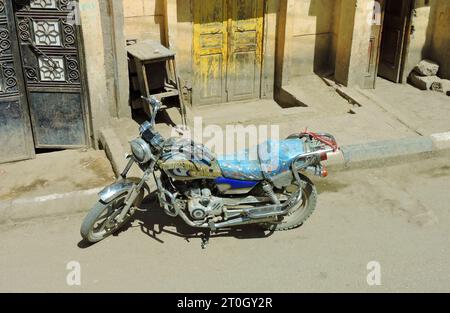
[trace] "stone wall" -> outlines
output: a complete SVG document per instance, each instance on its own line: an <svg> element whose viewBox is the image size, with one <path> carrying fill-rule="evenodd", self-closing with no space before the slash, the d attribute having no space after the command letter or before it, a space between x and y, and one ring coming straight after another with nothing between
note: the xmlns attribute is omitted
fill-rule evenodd
<svg viewBox="0 0 450 313"><path fill-rule="evenodd" d="M433 29L430 50L429 52L430 58L440 64L440 70L438 74L441 78L450 79L450 1L446 0L432 0L431 7L431 16L434 22L432 27Z"/></svg>
<svg viewBox="0 0 450 313"><path fill-rule="evenodd" d="M90 123L93 131L91 140L95 147L97 147L100 129L108 126L110 121L111 111L111 103L109 100L107 89L107 75L105 69L105 50L103 45L104 37L102 31L91 31L94 30L102 30L102 25L101 12L99 2L95 0L80 0L80 15L81 29L83 40L83 45L85 72L85 78L87 82L88 98L90 109Z"/></svg>
<svg viewBox="0 0 450 313"><path fill-rule="evenodd" d="M167 44L166 28L165 25L166 0L123 0L124 16L124 31L126 40L136 40L141 41L147 39L157 40L163 44Z"/></svg>
<svg viewBox="0 0 450 313"><path fill-rule="evenodd" d="M176 52L176 57L178 72L185 85L189 87L191 84L193 55L192 54L193 49L192 45L193 27L193 18L191 10L191 0L167 0L168 30L168 42L170 49Z"/></svg>
<svg viewBox="0 0 450 313"><path fill-rule="evenodd" d="M339 83L346 85L348 84L349 76L350 62L352 55L352 48L355 25L355 14L356 0L345 0L341 2L339 11L339 19L336 17L336 36L335 43L336 47L335 58L335 67L334 74L335 80Z"/></svg>
<svg viewBox="0 0 450 313"><path fill-rule="evenodd" d="M347 85L351 86L360 85L364 80L369 62L368 54L370 42L371 31L372 25L368 22L373 15L373 1L369 0L357 0L359 1L348 0L347 2L356 2L355 8L356 7L354 15L353 32L353 36L351 42L350 59L348 73ZM341 17L342 21L341 25L347 23L351 25L351 20ZM339 38L341 39L346 42L348 41L343 38ZM349 10L352 8L345 8Z"/></svg>
<svg viewBox="0 0 450 313"><path fill-rule="evenodd" d="M444 78L450 78L450 2L446 0L416 0L411 22L411 32L405 57L402 82L406 82L406 78L421 59L429 58L441 64L440 76ZM357 86L363 81L364 73L368 61L367 52L369 48L370 25L366 22L371 10L371 0L348 0L342 1L341 20L338 38L337 59L341 63L336 65L335 77L338 82L351 86ZM356 7L353 14L351 8Z"/></svg>
<svg viewBox="0 0 450 313"><path fill-rule="evenodd" d="M337 35L339 27L339 14L341 1L329 0L288 0L287 6L286 29L286 40L284 68L284 75L283 80L287 82L287 77L292 78L296 76L301 76L310 75L314 73L332 73L334 70L335 59L337 47Z"/></svg>

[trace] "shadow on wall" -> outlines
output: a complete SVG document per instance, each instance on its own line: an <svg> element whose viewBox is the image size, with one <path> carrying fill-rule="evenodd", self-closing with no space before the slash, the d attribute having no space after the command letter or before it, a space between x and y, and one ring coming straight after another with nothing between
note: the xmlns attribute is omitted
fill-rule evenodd
<svg viewBox="0 0 450 313"><path fill-rule="evenodd" d="M338 25L340 6L340 1L330 0L290 0L287 5L286 12L286 45L284 57L286 57L283 76L286 83L292 77L316 74L332 73L334 69L334 63L336 47L336 36Z"/></svg>
<svg viewBox="0 0 450 313"><path fill-rule="evenodd" d="M440 69L439 74L441 78L450 79L450 6L450 1L446 0L431 0L430 3L431 7L429 28L433 28L427 33L427 40L430 44L428 54L430 58L440 64Z"/></svg>
<svg viewBox="0 0 450 313"><path fill-rule="evenodd" d="M334 64L334 52L333 46L335 34L335 26L334 24L335 20L338 16L336 9L341 1L329 0L311 0L310 3L308 15L315 17L315 25L316 23L315 32L316 36L314 46L313 72L318 75L328 75L333 72Z"/></svg>
<svg viewBox="0 0 450 313"><path fill-rule="evenodd" d="M148 39L159 41L164 45L167 41L166 12L166 7L165 0L120 0L123 2L124 16L124 31L126 39L130 41L140 41Z"/></svg>
<svg viewBox="0 0 450 313"><path fill-rule="evenodd" d="M300 100L294 97L282 88L296 77L313 75L330 76L334 73L337 44L337 38L341 0L280 0L279 5L279 11L277 17L276 56L275 73L275 99L281 107L308 106Z"/></svg>
<svg viewBox="0 0 450 313"><path fill-rule="evenodd" d="M193 20L191 10L191 1L194 1L192 0L177 0L176 2L177 16L177 22L179 23L192 22Z"/></svg>
<svg viewBox="0 0 450 313"><path fill-rule="evenodd" d="M410 42L409 56L407 68L407 74L412 71L415 65L422 59L430 59L440 64L440 69L439 76L442 78L450 79L450 31L450 1L446 0L416 0L414 16L414 33Z"/></svg>

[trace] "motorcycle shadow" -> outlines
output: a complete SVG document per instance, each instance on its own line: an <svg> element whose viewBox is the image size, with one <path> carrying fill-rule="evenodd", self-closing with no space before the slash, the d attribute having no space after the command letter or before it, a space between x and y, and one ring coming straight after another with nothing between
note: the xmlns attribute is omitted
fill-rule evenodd
<svg viewBox="0 0 450 313"><path fill-rule="evenodd" d="M223 229L220 229L210 233L202 229L194 228L188 225L179 217L174 218L166 215L156 199L155 192L146 197L140 206L140 210L136 212L133 219L123 226L120 232L126 231L130 228L139 227L142 232L151 238L161 243L165 243L158 235L167 234L183 238L188 242L192 239L204 239L206 235L207 238L223 237L231 237L239 239L252 239L265 238L270 236L275 232L265 230L261 227L257 225L246 225Z"/></svg>

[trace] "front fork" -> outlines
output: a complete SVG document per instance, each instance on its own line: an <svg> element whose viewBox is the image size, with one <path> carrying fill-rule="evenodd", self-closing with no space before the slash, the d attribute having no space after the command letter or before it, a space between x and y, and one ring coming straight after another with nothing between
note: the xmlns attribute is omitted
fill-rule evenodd
<svg viewBox="0 0 450 313"><path fill-rule="evenodd" d="M144 174L138 184L133 185L133 186L128 193L127 197L125 200L125 205L120 214L116 218L117 222L122 222L127 214L130 210L132 206L144 185L146 183L153 171L155 161L152 160L147 170L144 171ZM128 158L130 159L127 164L120 176L124 179L126 179L128 173L135 161L133 157L129 156Z"/></svg>

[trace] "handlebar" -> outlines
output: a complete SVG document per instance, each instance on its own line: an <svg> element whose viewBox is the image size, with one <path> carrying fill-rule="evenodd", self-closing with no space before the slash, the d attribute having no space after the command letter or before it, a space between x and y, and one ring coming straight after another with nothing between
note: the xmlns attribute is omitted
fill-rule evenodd
<svg viewBox="0 0 450 313"><path fill-rule="evenodd" d="M148 97L142 96L140 97L145 101L154 109L159 110L161 107L162 106L161 101L159 101L156 97L152 96Z"/></svg>

